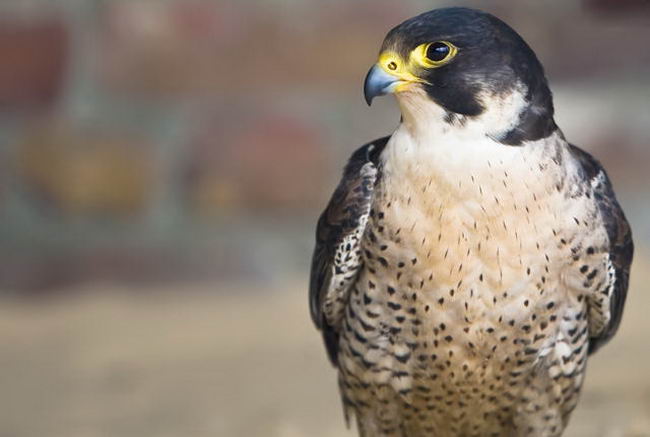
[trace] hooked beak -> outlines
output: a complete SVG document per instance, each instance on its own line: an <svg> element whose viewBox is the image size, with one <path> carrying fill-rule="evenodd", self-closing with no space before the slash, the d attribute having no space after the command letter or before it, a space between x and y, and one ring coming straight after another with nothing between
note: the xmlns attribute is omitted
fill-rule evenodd
<svg viewBox="0 0 650 437"><path fill-rule="evenodd" d="M379 64L375 64L369 71L366 77L364 85L364 96L367 103L370 106L375 97L395 92L396 87L403 82L400 78L387 73Z"/></svg>

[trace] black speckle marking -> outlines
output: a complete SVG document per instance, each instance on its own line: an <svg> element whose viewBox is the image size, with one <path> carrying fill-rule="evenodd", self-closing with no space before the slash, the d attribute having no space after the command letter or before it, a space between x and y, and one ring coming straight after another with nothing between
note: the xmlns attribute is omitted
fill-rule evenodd
<svg viewBox="0 0 650 437"><path fill-rule="evenodd" d="M392 310L396 311L401 309L402 307L402 305L401 304L389 301L388 303L387 301L387 306Z"/></svg>
<svg viewBox="0 0 650 437"><path fill-rule="evenodd" d="M404 363L408 362L411 356L411 353L409 352L405 353L407 354L401 355L395 354L395 357L399 362Z"/></svg>

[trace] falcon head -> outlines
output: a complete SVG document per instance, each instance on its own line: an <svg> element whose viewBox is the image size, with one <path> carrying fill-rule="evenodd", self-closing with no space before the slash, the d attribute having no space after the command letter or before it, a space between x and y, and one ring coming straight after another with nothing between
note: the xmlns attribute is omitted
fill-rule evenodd
<svg viewBox="0 0 650 437"><path fill-rule="evenodd" d="M432 122L440 122L460 128L469 123L482 130L484 135L504 144L513 145L546 137L557 129L553 119L552 97L541 64L532 50L512 28L494 16L477 10L454 7L434 10L407 20L390 31L383 42L378 61L370 70L365 80L364 93L369 105L376 96L392 93L396 95L401 108L404 121L430 126Z"/></svg>

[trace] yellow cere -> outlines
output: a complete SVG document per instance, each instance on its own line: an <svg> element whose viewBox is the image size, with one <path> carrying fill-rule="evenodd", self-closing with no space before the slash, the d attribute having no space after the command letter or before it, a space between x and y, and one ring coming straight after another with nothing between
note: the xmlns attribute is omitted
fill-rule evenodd
<svg viewBox="0 0 650 437"><path fill-rule="evenodd" d="M442 61L435 61L430 59L426 56L429 46L435 43L428 43L422 44L414 49L410 54L407 63L398 53L391 51L387 51L380 54L378 64L385 72L398 78L405 83L398 84L395 90L397 92L404 90L410 83L428 83L413 73L422 68L437 68L449 62L457 53L457 48L451 43L444 41L440 41L448 46L450 50L447 56Z"/></svg>
<svg viewBox="0 0 650 437"><path fill-rule="evenodd" d="M400 79L403 83L398 84L394 91L398 92L404 90L407 85L414 82L419 83L424 83L426 82L411 73L412 69L410 63L404 62L400 55L395 52L387 51L380 54L378 64L385 72Z"/></svg>

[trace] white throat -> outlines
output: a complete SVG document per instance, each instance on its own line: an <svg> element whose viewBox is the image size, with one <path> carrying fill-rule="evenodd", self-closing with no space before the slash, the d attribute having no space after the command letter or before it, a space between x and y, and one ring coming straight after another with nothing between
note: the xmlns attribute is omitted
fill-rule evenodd
<svg viewBox="0 0 650 437"><path fill-rule="evenodd" d="M463 175L471 174L475 178L488 178L491 174L531 166L548 159L551 152L547 146L551 142L563 141L559 131L546 138L516 146L503 145L494 139L500 135L513 129L519 121L519 116L527 104L523 87L518 87L510 93L497 96L484 96L483 101L486 110L477 117L465 117L451 114L430 99L421 88L396 95L402 112L402 121L392 136L383 155L384 163L384 174L389 178L396 177L400 179L418 179L434 177L438 183L451 186Z"/></svg>

